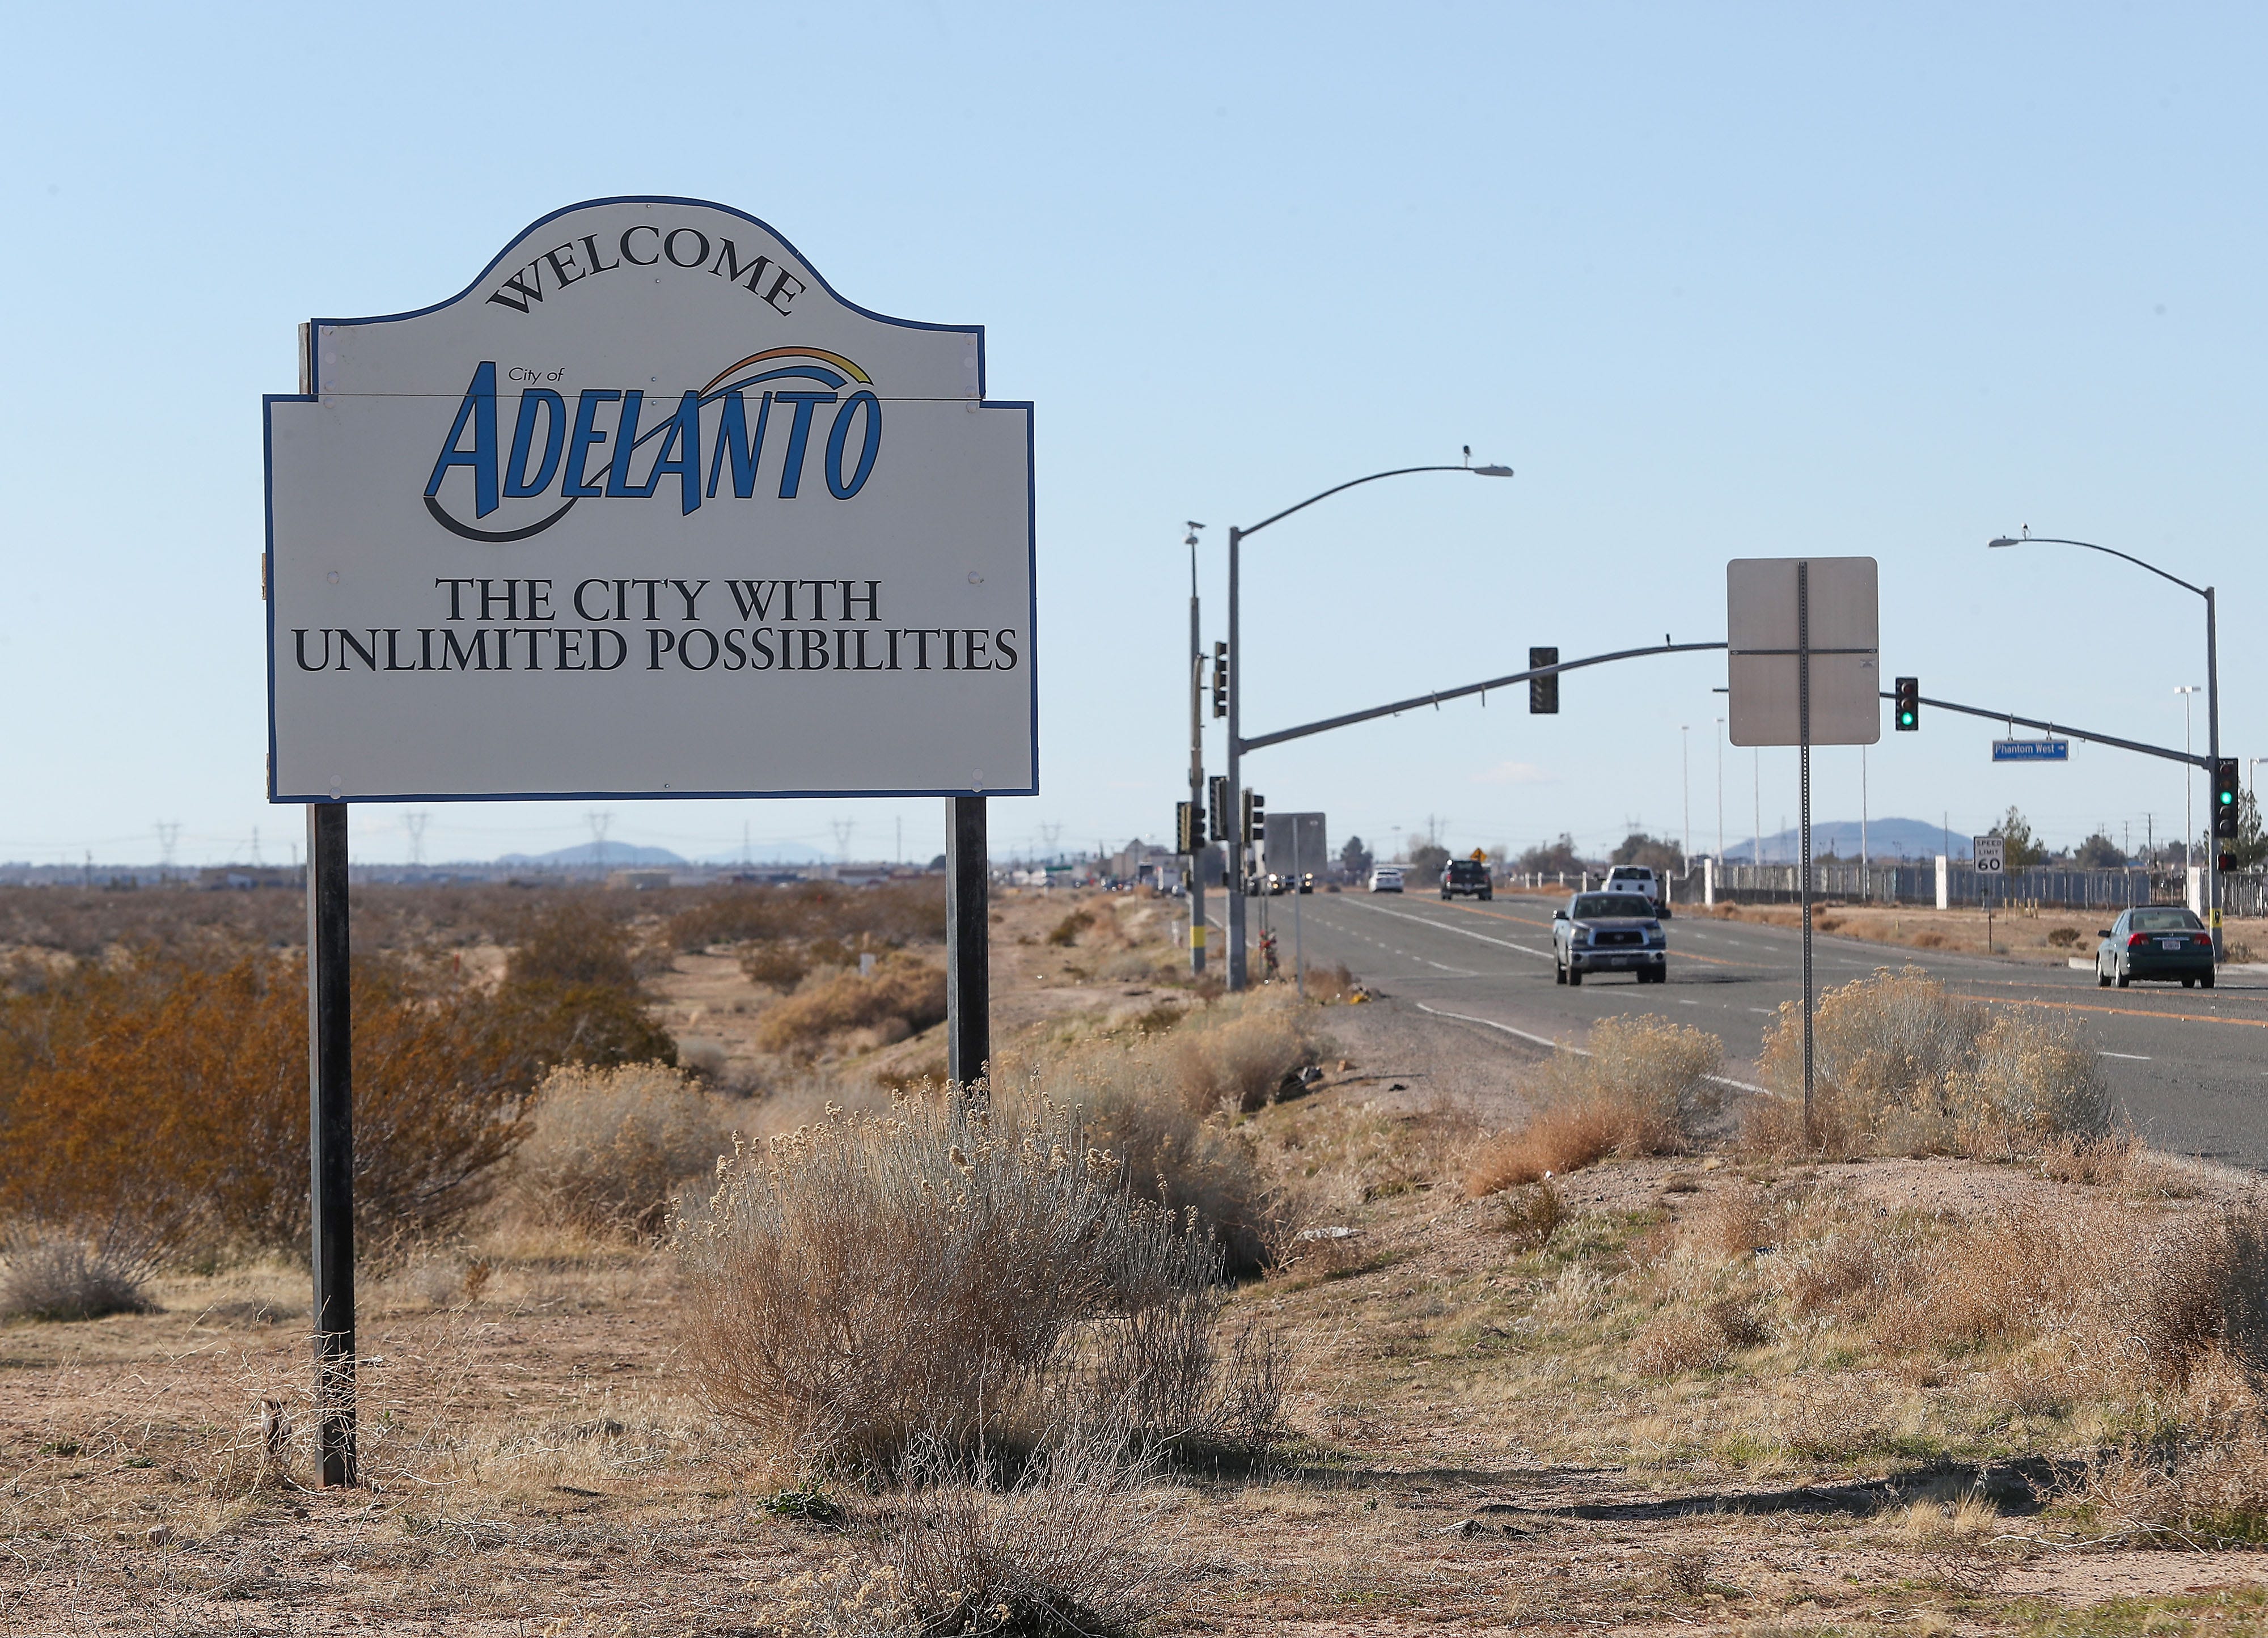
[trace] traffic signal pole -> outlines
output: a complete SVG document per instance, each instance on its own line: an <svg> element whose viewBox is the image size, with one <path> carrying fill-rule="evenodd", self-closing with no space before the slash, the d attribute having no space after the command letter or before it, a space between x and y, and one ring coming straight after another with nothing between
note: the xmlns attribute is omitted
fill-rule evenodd
<svg viewBox="0 0 2268 1638"><path fill-rule="evenodd" d="M1191 590L1189 603L1189 721L1190 735L1189 797L1192 812L1202 821L1204 807L1202 729L1204 690L1204 664L1200 632L1200 608L1197 576L1196 526L1191 524L1188 543L1190 549ZM1206 928L1204 886L1204 848L1201 843L1189 854L1189 971L1193 976L1203 975L1206 965Z"/></svg>
<svg viewBox="0 0 2268 1638"><path fill-rule="evenodd" d="M2215 588L2209 586L2203 591L2206 613L2208 718L2208 756L2214 769L2220 767L2219 716L2218 709L2216 606ZM2205 886L2206 916L2216 966L2227 960L2220 909L2219 875L2220 830L2216 801L2214 833L2207 851Z"/></svg>
<svg viewBox="0 0 2268 1638"><path fill-rule="evenodd" d="M1240 628L1240 555L1244 530L1232 525L1228 533L1227 635L1230 665L1226 725L1226 773L1231 818L1241 814L1241 694L1244 666ZM1245 989L1247 982L1243 844L1240 830L1225 838L1228 989L1233 992Z"/></svg>

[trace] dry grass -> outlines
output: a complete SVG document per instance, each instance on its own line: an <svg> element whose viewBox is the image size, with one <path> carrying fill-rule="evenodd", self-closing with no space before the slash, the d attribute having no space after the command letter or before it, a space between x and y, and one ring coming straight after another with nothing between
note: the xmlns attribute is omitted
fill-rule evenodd
<svg viewBox="0 0 2268 1638"><path fill-rule="evenodd" d="M82 1321L118 1314L147 1312L153 1305L146 1292L153 1271L149 1257L100 1227L87 1231L19 1223L0 1239L0 1320Z"/></svg>
<svg viewBox="0 0 2268 1638"><path fill-rule="evenodd" d="M675 909L666 923L666 939L676 950L693 951L752 942L866 941L866 946L895 948L909 943L942 943L946 934L945 884L941 876L850 888L833 882L808 882L784 887L742 884L706 890L696 900Z"/></svg>
<svg viewBox="0 0 2268 1638"><path fill-rule="evenodd" d="M1499 1195L1492 1225L1506 1235L1514 1251L1530 1251L1543 1247L1572 1216L1563 1194L1547 1179L1526 1186L1507 1190Z"/></svg>
<svg viewBox="0 0 2268 1638"><path fill-rule="evenodd" d="M944 970L908 954L894 953L879 961L871 975L838 968L813 973L793 994L766 1014L756 1032L757 1043L766 1050L809 1058L830 1043L856 1031L873 1031L875 1045L899 1041L944 1020L946 983Z"/></svg>
<svg viewBox="0 0 2268 1638"><path fill-rule="evenodd" d="M1206 1401L1242 1392L1222 1381L1212 1348L1220 1253L1193 1223L1130 1196L1116 1157L1088 1145L1078 1123L1060 1113L998 1125L958 1096L908 1103L888 1116L835 1115L723 1165L715 1196L679 1228L680 1255L694 1297L685 1314L690 1367L712 1406L749 1427L768 1453L786 1471L896 1473L914 1451L1030 1449L1068 1419L1140 1438L1169 1437L1204 1420Z"/></svg>
<svg viewBox="0 0 2268 1638"><path fill-rule="evenodd" d="M1323 1056L1329 1047L1305 1010L1290 1003L1264 1003L1237 1007L1216 1005L1188 1018L1174 1034L1160 1065L1167 1093L1192 1113L1249 1113L1270 1102L1293 1084L1296 1071Z"/></svg>
<svg viewBox="0 0 2268 1638"><path fill-rule="evenodd" d="M1172 1498L1158 1487L1153 1464L1126 1461L1116 1437L1071 1436L1055 1443L1006 1485L971 1483L957 1460L941 1454L915 1460L906 1491L865 1510L856 1533L890 1593L924 1633L1063 1636L1128 1632L1165 1612L1177 1599L1184 1557L1158 1528Z"/></svg>
<svg viewBox="0 0 2268 1638"><path fill-rule="evenodd" d="M2100 1140L2109 1133L2110 1102L2097 1059L2068 1022L2008 1012L1953 994L1918 967L1896 973L1885 969L1821 996L1814 1024L1815 1077L1811 1133L1803 1133L1800 1106L1802 1033L1800 1012L1787 1005L1767 1036L1758 1066L1778 1098L1754 1099L1744 1113L1744 1137L1749 1148L1783 1154L1810 1147L1832 1155L1888 1152L2010 1156L2038 1153L2043 1144L2066 1139Z"/></svg>
<svg viewBox="0 0 2268 1638"><path fill-rule="evenodd" d="M617 1230L649 1235L659 1230L670 1209L674 1191L709 1178L719 1157L733 1150L736 1108L732 1101L707 1092L671 1067L652 1064L601 1069L570 1065L554 1070L539 1090L529 1127L510 1164L511 1189L521 1206L540 1221L599 1233Z"/></svg>
<svg viewBox="0 0 2268 1638"><path fill-rule="evenodd" d="M1292 1223L1276 1188L1262 1176L1249 1139L1228 1123L1248 1094L1263 1102L1327 1048L1302 1010L1274 996L1220 1003L1194 1015L1153 1010L1123 1032L1082 1033L1004 1051L995 1063L995 1096L1003 1113L1021 1119L1045 1119L1050 1107L1073 1111L1090 1142L1111 1150L1137 1190L1177 1214L1191 1213L1218 1239L1232 1274L1254 1273L1280 1255Z"/></svg>
<svg viewBox="0 0 2268 1638"><path fill-rule="evenodd" d="M1586 1054L1561 1054L1552 1061L1543 1108L1521 1127L1485 1144L1474 1157L1464 1181L1467 1194L1476 1198L1509 1186L1580 1170L1613 1153L1626 1156L1685 1152L1703 1122L1722 1102L1714 1077L1722 1062L1722 1043L1713 1035L1646 1015L1602 1019L1592 1028Z"/></svg>

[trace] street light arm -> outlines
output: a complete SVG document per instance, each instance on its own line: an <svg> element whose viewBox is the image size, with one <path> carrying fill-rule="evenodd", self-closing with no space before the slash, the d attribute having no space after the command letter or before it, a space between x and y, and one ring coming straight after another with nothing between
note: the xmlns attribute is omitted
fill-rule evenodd
<svg viewBox="0 0 2268 1638"><path fill-rule="evenodd" d="M1247 537L1322 500L1354 487L1395 476L1429 472L1473 472L1496 476L1495 472L1462 465L1430 465L1380 472L1332 487L1273 515L1253 525L1237 530L1240 536Z"/></svg>
<svg viewBox="0 0 2268 1638"><path fill-rule="evenodd" d="M1995 547L2036 543L2067 544L2093 550L2126 561L2201 597L2208 596L2207 591L2128 554L2094 543L2065 538L2026 536L2015 538L2000 537L1987 544Z"/></svg>

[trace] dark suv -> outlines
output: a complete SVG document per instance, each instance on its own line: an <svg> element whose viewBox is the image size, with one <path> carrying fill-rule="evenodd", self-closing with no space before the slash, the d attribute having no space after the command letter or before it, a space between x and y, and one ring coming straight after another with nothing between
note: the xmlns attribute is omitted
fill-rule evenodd
<svg viewBox="0 0 2268 1638"><path fill-rule="evenodd" d="M1492 899L1492 883L1487 863L1478 860L1453 860L1445 864L1442 873L1440 890L1441 898L1446 900L1460 895L1476 897L1485 901Z"/></svg>

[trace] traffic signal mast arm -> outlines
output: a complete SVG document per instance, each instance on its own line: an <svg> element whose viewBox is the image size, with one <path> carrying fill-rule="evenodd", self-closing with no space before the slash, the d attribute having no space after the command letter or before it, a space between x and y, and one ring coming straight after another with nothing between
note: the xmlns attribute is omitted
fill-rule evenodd
<svg viewBox="0 0 2268 1638"><path fill-rule="evenodd" d="M1918 696L1922 705L1992 721L2037 728L2051 735L2057 734L2195 766L2211 771L2211 757L2076 729L2066 724L2042 721L2004 711L1958 704L1926 696ZM1896 694L1883 691L1879 697L1895 701Z"/></svg>
<svg viewBox="0 0 2268 1638"><path fill-rule="evenodd" d="M1668 643L1565 661L1551 665L1536 667L1484 681L1435 692L1399 701L1266 734L1239 739L1239 752L1249 752L1314 734L1441 702L1590 666L1631 658L1660 655L1726 650L1726 642L1677 644Z"/></svg>

